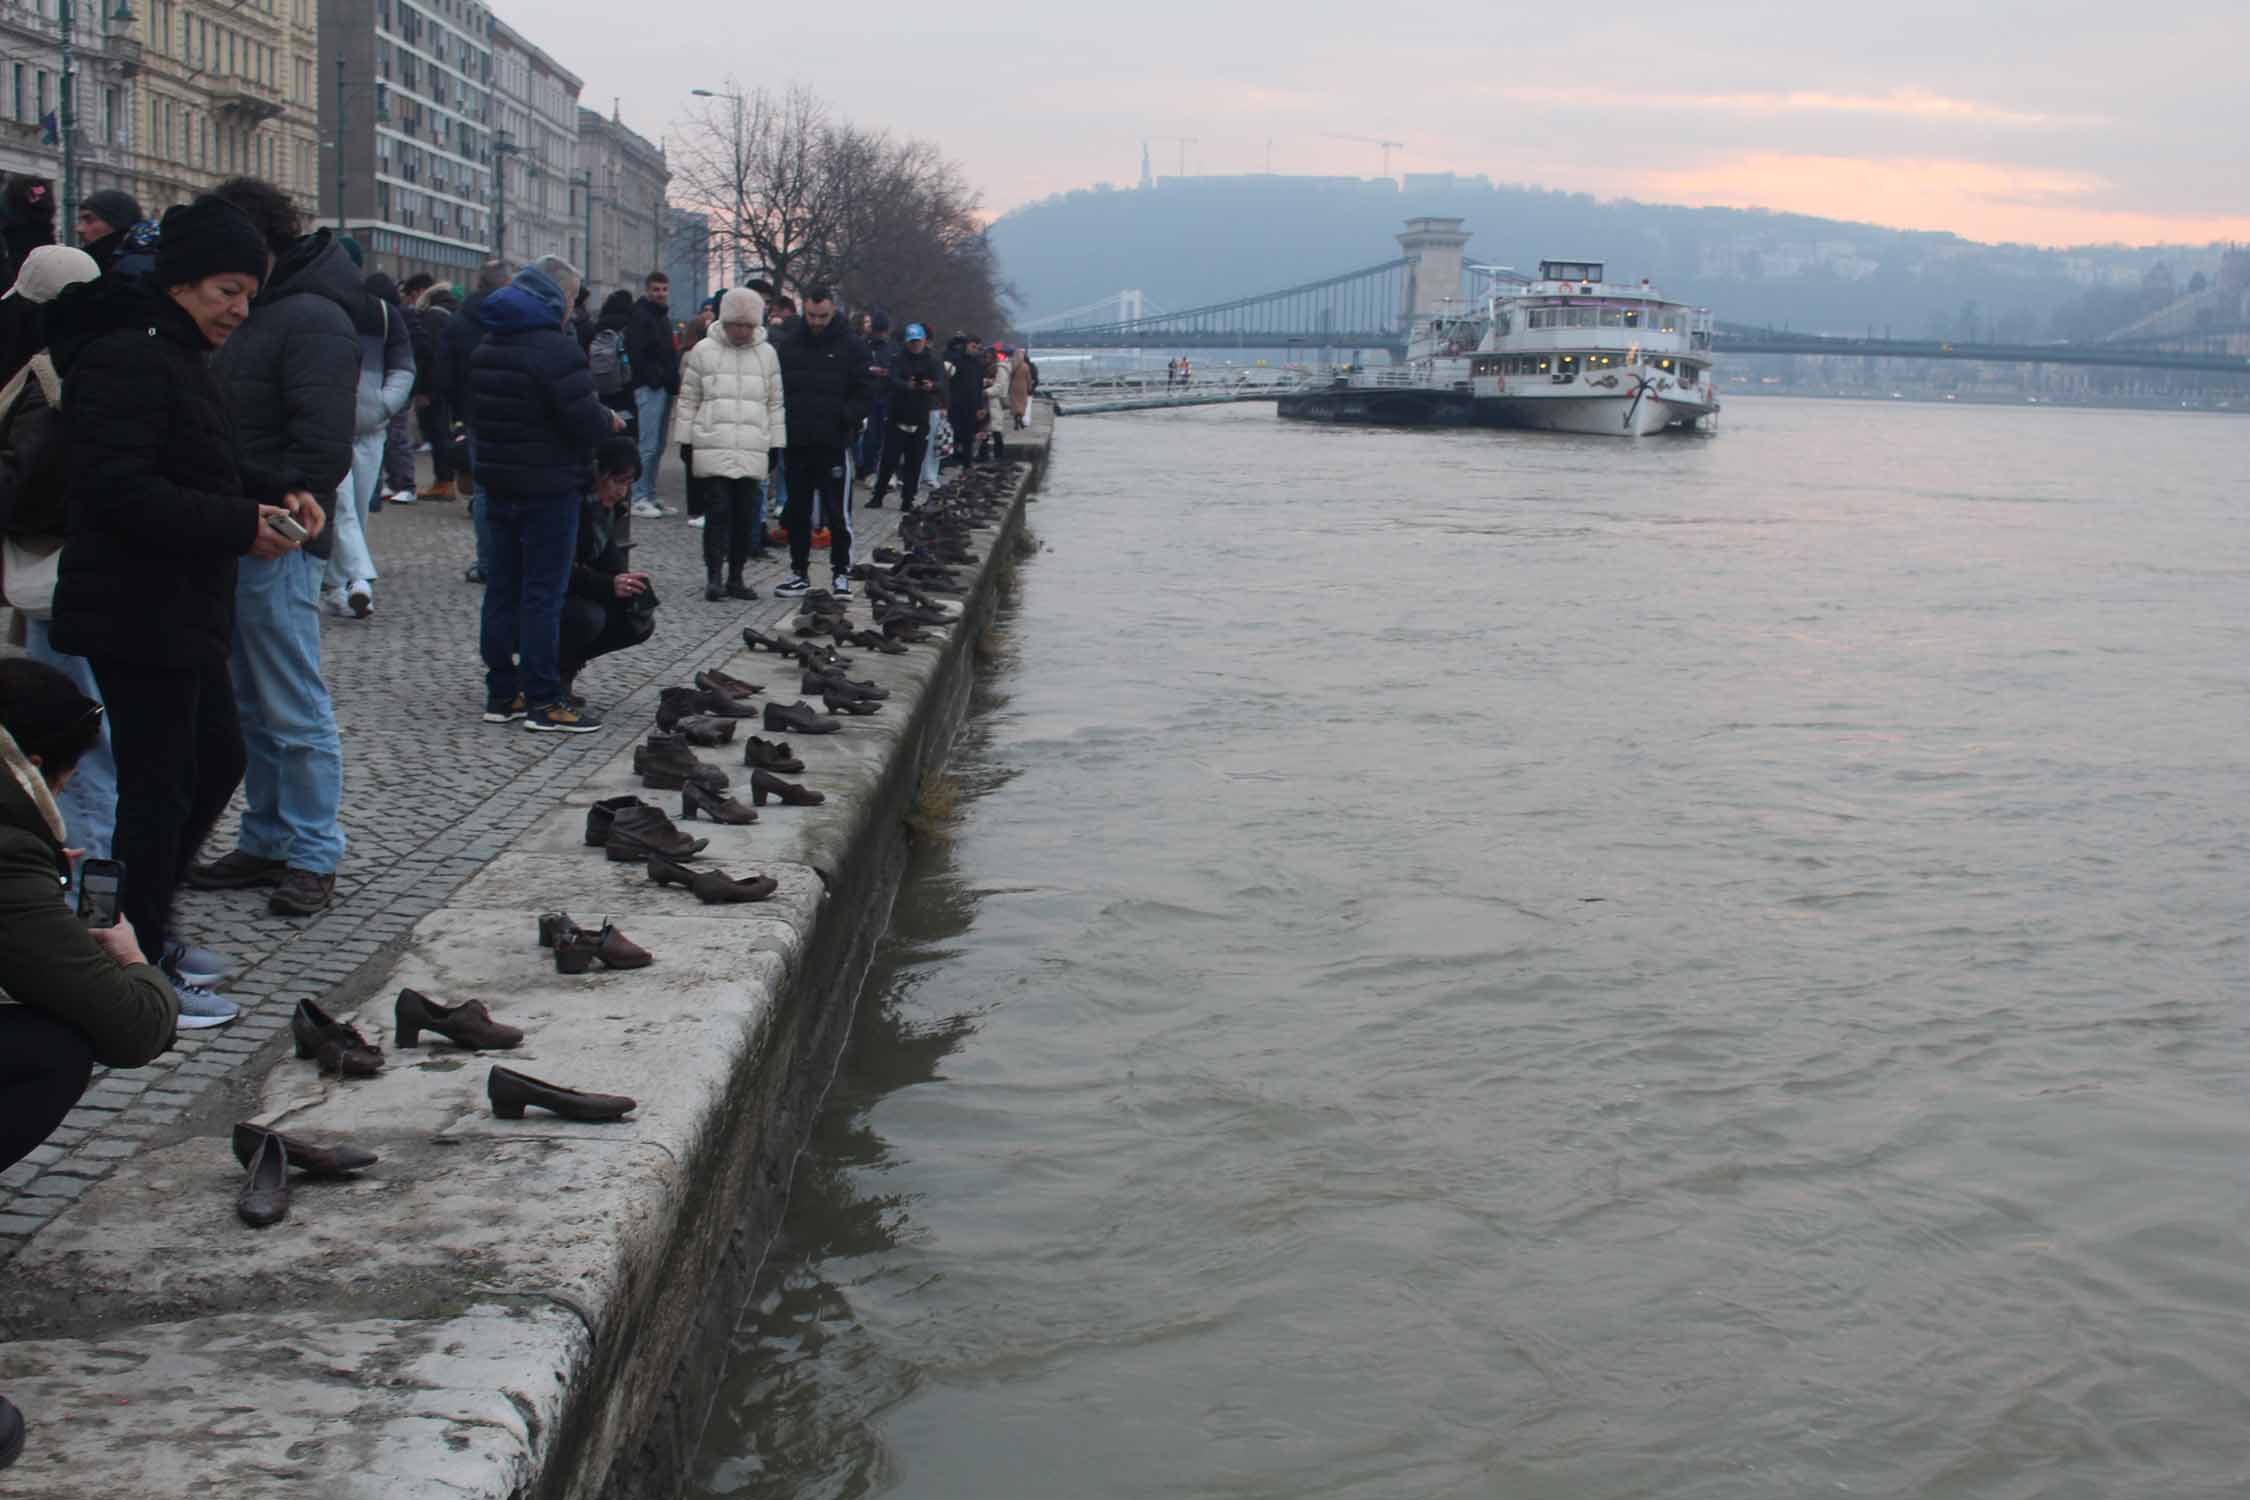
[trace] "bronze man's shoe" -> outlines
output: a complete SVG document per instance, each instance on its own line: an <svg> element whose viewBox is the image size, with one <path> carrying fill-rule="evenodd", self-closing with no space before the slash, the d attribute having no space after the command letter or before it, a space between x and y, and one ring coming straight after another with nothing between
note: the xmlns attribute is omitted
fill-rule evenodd
<svg viewBox="0 0 2250 1500"><path fill-rule="evenodd" d="M805 768L786 741L769 741L754 737L746 743L744 758L745 766L793 774L802 773Z"/></svg>
<svg viewBox="0 0 2250 1500"><path fill-rule="evenodd" d="M239 1163L249 1168L262 1141L268 1138L279 1140L286 1149L289 1168L310 1178L329 1178L349 1176L377 1163L380 1158L374 1153L344 1144L322 1145L248 1122L241 1122L232 1127L232 1149Z"/></svg>
<svg viewBox="0 0 2250 1500"><path fill-rule="evenodd" d="M597 960L607 969L624 970L644 968L653 962L653 955L629 940L611 924L605 924L598 932L576 931L566 936L556 949L556 964L558 972L568 975L585 974Z"/></svg>
<svg viewBox="0 0 2250 1500"><path fill-rule="evenodd" d="M682 833L659 808L643 805L619 814L612 827L609 841L605 847L607 857L613 862L638 862L654 855L676 858L690 857L703 849L709 841Z"/></svg>
<svg viewBox="0 0 2250 1500"><path fill-rule="evenodd" d="M372 1076L383 1068L383 1054L353 1027L336 1021L310 1000L300 1000L292 1016L291 1029L297 1057L317 1060L320 1072L357 1077Z"/></svg>
<svg viewBox="0 0 2250 1500"><path fill-rule="evenodd" d="M801 701L791 705L768 702L764 709L764 728L769 732L783 732L811 735L825 735L839 732L842 726L837 720L821 716L808 704Z"/></svg>
<svg viewBox="0 0 2250 1500"><path fill-rule="evenodd" d="M762 767L752 771L752 795L755 806L764 806L769 796L778 797L786 806L816 806L825 803L825 794L788 781Z"/></svg>
<svg viewBox="0 0 2250 1500"><path fill-rule="evenodd" d="M614 818L620 811L645 805L637 796L626 795L604 799L594 804L588 811L584 841L588 847L601 848L607 845Z"/></svg>
<svg viewBox="0 0 2250 1500"><path fill-rule="evenodd" d="M243 1221L253 1227L267 1227L286 1218L289 1206L288 1155L282 1137L270 1133L260 1137L248 1167L248 1173L238 1193L237 1210Z"/></svg>
<svg viewBox="0 0 2250 1500"><path fill-rule="evenodd" d="M678 719L672 730L694 747L711 748L730 742L734 739L740 720L706 715L695 715Z"/></svg>
<svg viewBox="0 0 2250 1500"><path fill-rule="evenodd" d="M881 711L883 704L875 699L857 696L840 696L833 693L823 694L823 702L831 715L869 716Z"/></svg>
<svg viewBox="0 0 2250 1500"><path fill-rule="evenodd" d="M564 934L577 931L577 923L565 912L555 912L541 915L538 919L538 940L541 947L551 949L557 946L558 941Z"/></svg>
<svg viewBox="0 0 2250 1500"><path fill-rule="evenodd" d="M696 674L693 680L696 686L707 691L716 692L739 699L747 698L763 691L762 685L751 683L720 670L710 669Z"/></svg>
<svg viewBox="0 0 2250 1500"><path fill-rule="evenodd" d="M818 693L831 693L837 696L857 696L887 702L890 692L871 681L850 679L838 671L806 672L801 679L801 692L807 695Z"/></svg>
<svg viewBox="0 0 2250 1500"><path fill-rule="evenodd" d="M711 871L696 875L688 889L704 904L733 904L765 901L778 890L778 882L769 876L759 876L744 880L737 880L721 872Z"/></svg>
<svg viewBox="0 0 2250 1500"><path fill-rule="evenodd" d="M746 825L757 821L757 813L724 794L711 792L691 781L682 788L681 822L700 816L722 824Z"/></svg>
<svg viewBox="0 0 2250 1500"><path fill-rule="evenodd" d="M494 1115L504 1119L522 1119L528 1107L538 1107L565 1119L588 1122L615 1122L637 1106L631 1097L589 1093L557 1086L496 1065L488 1074L487 1093Z"/></svg>
<svg viewBox="0 0 2250 1500"><path fill-rule="evenodd" d="M418 1046L422 1030L428 1030L446 1038L456 1046L470 1050L508 1050L520 1045L524 1038L523 1031L496 1022L482 1001L472 999L449 1008L408 987L400 992L395 1003L396 1045L402 1049ZM580 935L574 932L563 937L557 946L558 957L565 947Z"/></svg>
<svg viewBox="0 0 2250 1500"><path fill-rule="evenodd" d="M650 789L677 790L689 779L697 780L713 790L725 791L729 779L723 768L700 761L685 740L676 735L658 734L634 750L634 771Z"/></svg>

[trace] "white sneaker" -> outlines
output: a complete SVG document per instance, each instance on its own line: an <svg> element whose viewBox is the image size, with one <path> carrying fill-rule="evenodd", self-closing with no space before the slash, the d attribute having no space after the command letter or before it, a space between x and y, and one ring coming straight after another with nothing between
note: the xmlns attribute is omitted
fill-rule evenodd
<svg viewBox="0 0 2250 1500"><path fill-rule="evenodd" d="M832 576L831 593L839 599L848 599L852 597L851 581L847 573L837 573Z"/></svg>
<svg viewBox="0 0 2250 1500"><path fill-rule="evenodd" d="M387 503L394 505L411 505L417 502L418 493L413 487L406 487L392 493L388 498Z"/></svg>
<svg viewBox="0 0 2250 1500"><path fill-rule="evenodd" d="M707 516L698 515L689 519L687 524L694 529L701 530L705 528L707 521Z"/></svg>
<svg viewBox="0 0 2250 1500"><path fill-rule="evenodd" d="M347 602L345 591L341 586L324 590L322 595L323 607L329 615L342 618L352 618L352 612Z"/></svg>
<svg viewBox="0 0 2250 1500"><path fill-rule="evenodd" d="M350 613L356 618L365 619L373 614L372 584L369 580L357 579L350 582L345 593L346 603Z"/></svg>
<svg viewBox="0 0 2250 1500"><path fill-rule="evenodd" d="M191 984L175 977L172 981L179 1008L177 1025L180 1030L206 1029L224 1025L236 1019L240 1013L239 1007L204 986Z"/></svg>
<svg viewBox="0 0 2250 1500"><path fill-rule="evenodd" d="M630 511L631 515L637 518L648 519L660 518L671 513L668 509L649 499L637 499L631 502Z"/></svg>

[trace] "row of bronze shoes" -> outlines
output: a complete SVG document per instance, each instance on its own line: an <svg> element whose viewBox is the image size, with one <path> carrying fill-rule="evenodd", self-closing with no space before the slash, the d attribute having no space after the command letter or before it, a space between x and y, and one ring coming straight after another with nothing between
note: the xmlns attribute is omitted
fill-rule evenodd
<svg viewBox="0 0 2250 1500"><path fill-rule="evenodd" d="M232 1133L233 1151L247 1174L237 1195L237 1215L255 1228L282 1222L289 1210L291 1175L316 1180L349 1178L379 1162L376 1154L346 1143L320 1143L244 1121ZM495 1019L483 1001L474 999L447 1006L412 988L404 988L395 1001L396 1044L401 1050L419 1046L428 1031L467 1051L511 1050L523 1043L524 1033ZM573 1121L606 1122L620 1119L637 1106L631 1097L570 1089L495 1064L488 1073L486 1091L493 1115L503 1119L521 1119L532 1106ZM371 1077L383 1070L383 1051L351 1024L337 1020L311 1000L300 1000L290 1022L297 1057L316 1061L321 1072L346 1077ZM542 940L552 933L558 944L584 936L565 916L557 926L541 918ZM618 967L646 966L651 956L625 942L623 947L640 956L636 965L620 950ZM624 940L605 924L604 939Z"/></svg>

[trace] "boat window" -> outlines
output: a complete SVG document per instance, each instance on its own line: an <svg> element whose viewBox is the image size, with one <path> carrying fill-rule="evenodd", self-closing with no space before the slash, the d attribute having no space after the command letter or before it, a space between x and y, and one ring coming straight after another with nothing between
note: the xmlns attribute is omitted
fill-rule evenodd
<svg viewBox="0 0 2250 1500"><path fill-rule="evenodd" d="M1579 355L1563 355L1558 358L1558 369L1560 373L1567 374L1575 373L1579 365Z"/></svg>
<svg viewBox="0 0 2250 1500"><path fill-rule="evenodd" d="M1659 323L1660 331L1667 334L1673 334L1680 331L1680 322L1676 308L1663 308L1659 315Z"/></svg>
<svg viewBox="0 0 2250 1500"><path fill-rule="evenodd" d="M1615 307L1605 307L1600 310L1600 326L1607 328L1619 328L1624 326L1623 320L1624 316L1623 310Z"/></svg>
<svg viewBox="0 0 2250 1500"><path fill-rule="evenodd" d="M1623 309L1623 326L1627 328L1638 328L1643 326L1644 320L1643 310L1636 308Z"/></svg>

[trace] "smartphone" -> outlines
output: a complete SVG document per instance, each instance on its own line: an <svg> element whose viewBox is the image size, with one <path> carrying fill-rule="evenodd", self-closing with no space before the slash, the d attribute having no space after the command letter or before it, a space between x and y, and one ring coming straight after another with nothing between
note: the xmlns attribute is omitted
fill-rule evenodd
<svg viewBox="0 0 2250 1500"><path fill-rule="evenodd" d="M294 517L286 513L277 512L269 515L266 520L269 527L285 537L300 544L309 540L310 534Z"/></svg>
<svg viewBox="0 0 2250 1500"><path fill-rule="evenodd" d="M114 927L119 919L119 906L126 868L123 862L111 859L89 859L82 861L78 872L79 886L79 913L85 926L93 928Z"/></svg>

